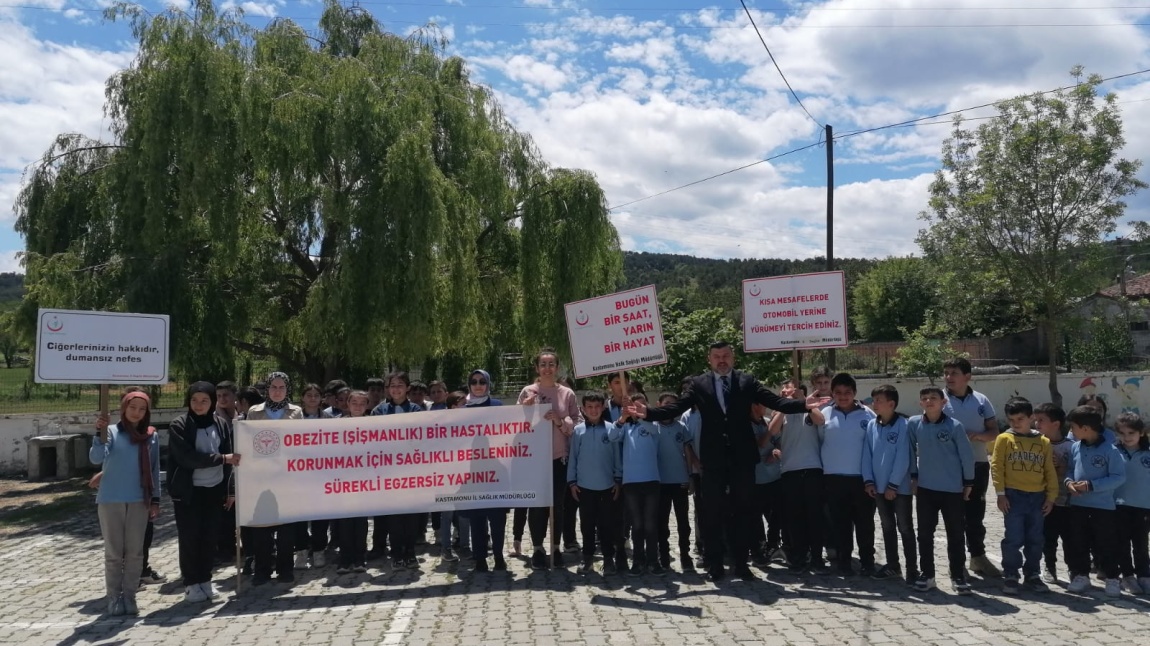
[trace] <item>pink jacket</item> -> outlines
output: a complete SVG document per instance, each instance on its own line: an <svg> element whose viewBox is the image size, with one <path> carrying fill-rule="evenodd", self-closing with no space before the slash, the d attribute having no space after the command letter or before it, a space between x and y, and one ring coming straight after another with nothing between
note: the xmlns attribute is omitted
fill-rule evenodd
<svg viewBox="0 0 1150 646"><path fill-rule="evenodd" d="M523 388L516 403L522 404L527 399L535 395L535 404L551 404L553 409L562 416L562 423L553 426L553 459L566 458L569 453L570 435L576 426L583 421L580 409L574 391L562 385L544 387L538 384L532 384Z"/></svg>

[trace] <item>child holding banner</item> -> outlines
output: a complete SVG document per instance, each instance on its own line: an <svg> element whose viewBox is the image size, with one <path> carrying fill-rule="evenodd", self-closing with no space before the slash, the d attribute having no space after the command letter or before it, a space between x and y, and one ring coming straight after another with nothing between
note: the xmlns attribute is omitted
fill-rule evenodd
<svg viewBox="0 0 1150 646"><path fill-rule="evenodd" d="M305 528L297 538L297 546L304 545L309 557L311 566L321 568L326 566L325 551L329 544L329 533L330 521L325 519L312 521L302 524ZM301 393L301 405L304 419L326 419L331 417L323 408L323 396L322 389L316 384L310 383L305 385Z"/></svg>
<svg viewBox="0 0 1150 646"><path fill-rule="evenodd" d="M359 573L366 572L368 521L367 517L336 519L336 538L339 548L339 561L336 574L346 574L353 571ZM354 391L349 393L346 402L348 417L361 417L367 415L370 401L369 396L365 391Z"/></svg>
<svg viewBox="0 0 1150 646"><path fill-rule="evenodd" d="M487 561L488 543L490 539L495 571L507 571L507 565L503 554L508 509L503 507L476 509L461 512L459 523L461 542L465 543L469 525L473 557L475 561L474 572L488 572ZM490 396L492 383L488 371L477 369L472 371L469 377L469 391L465 408L497 406L502 406L503 402ZM442 537L444 553L450 554L452 512L443 512Z"/></svg>
<svg viewBox="0 0 1150 646"><path fill-rule="evenodd" d="M533 569L546 569L548 565L544 542L547 532L549 517L553 515L555 526L552 533L552 547L555 565L562 566L562 559L558 548L559 538L562 534L563 502L566 495L567 464L570 438L576 425L583 421L574 391L557 382L559 363L557 352L551 348L544 348L536 356L533 361L538 377L537 382L524 387L516 402L521 405L539 404L549 406L544 418L552 423L553 491L553 514L546 507L533 507L528 510L528 521L534 549L531 565Z"/></svg>
<svg viewBox="0 0 1150 646"><path fill-rule="evenodd" d="M398 514L384 517L376 517L376 522L386 522L392 548L392 562L393 570L418 569L419 562L415 554L416 537L424 530L420 525L422 514ZM411 383L407 372L398 371L387 375L387 398L372 411L372 415L385 415L418 412L425 412L424 407L407 399Z"/></svg>

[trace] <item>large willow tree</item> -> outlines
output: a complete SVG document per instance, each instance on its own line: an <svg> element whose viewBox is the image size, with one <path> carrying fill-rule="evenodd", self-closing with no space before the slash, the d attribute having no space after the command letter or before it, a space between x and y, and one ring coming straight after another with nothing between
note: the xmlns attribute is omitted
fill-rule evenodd
<svg viewBox="0 0 1150 646"><path fill-rule="evenodd" d="M112 18L129 20L140 47L135 62L108 81L106 111L112 122L111 141L94 141L78 135L62 135L28 174L17 204L17 229L26 237L28 293L22 316L29 323L35 308L48 306L169 313L173 324L173 363L188 376L216 377L234 373L237 350L267 358L310 379L329 378L343 371L377 371L387 364L412 364L447 353L477 359L501 351L564 343L562 303L614 290L622 274L618 237L609 219L604 196L590 172L549 168L528 137L511 127L487 89L470 81L463 60L443 55L442 43L424 31L406 39L387 32L365 11L328 2L315 38L287 19L257 31L203 0L189 14L173 11L152 16L125 5L112 10Z"/></svg>

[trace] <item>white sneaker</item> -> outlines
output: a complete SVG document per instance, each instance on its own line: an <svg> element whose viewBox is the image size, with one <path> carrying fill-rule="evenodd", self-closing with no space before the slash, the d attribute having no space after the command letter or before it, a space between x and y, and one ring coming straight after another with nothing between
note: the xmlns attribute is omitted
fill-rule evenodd
<svg viewBox="0 0 1150 646"><path fill-rule="evenodd" d="M1106 579L1105 584L1105 595L1112 597L1119 597L1121 594L1121 588L1118 579Z"/></svg>
<svg viewBox="0 0 1150 646"><path fill-rule="evenodd" d="M1072 579L1067 588L1068 592L1081 594L1084 593L1092 587L1092 585L1089 577L1085 575L1075 575Z"/></svg>
<svg viewBox="0 0 1150 646"><path fill-rule="evenodd" d="M303 551L297 551L295 554L294 565L294 569L299 570L305 570L309 568L307 550Z"/></svg>
<svg viewBox="0 0 1150 646"><path fill-rule="evenodd" d="M1121 579L1120 584L1121 590L1122 590L1130 594L1138 595L1143 594L1143 590L1137 578L1133 576L1126 576Z"/></svg>
<svg viewBox="0 0 1150 646"><path fill-rule="evenodd" d="M322 551L319 551L312 554L312 566L318 568L322 568L326 566L326 559Z"/></svg>
<svg viewBox="0 0 1150 646"><path fill-rule="evenodd" d="M208 582L199 585L204 594L205 600L213 600L219 598L220 594L212 582Z"/></svg>
<svg viewBox="0 0 1150 646"><path fill-rule="evenodd" d="M186 588L184 600L188 602L197 603L203 602L207 600L207 597L200 584L187 586Z"/></svg>

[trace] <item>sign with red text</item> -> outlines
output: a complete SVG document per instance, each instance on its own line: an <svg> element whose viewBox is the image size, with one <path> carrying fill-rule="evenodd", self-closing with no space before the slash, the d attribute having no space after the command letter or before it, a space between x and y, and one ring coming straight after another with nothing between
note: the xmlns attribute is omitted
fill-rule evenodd
<svg viewBox="0 0 1150 646"><path fill-rule="evenodd" d="M630 370L667 363L655 286L648 286L614 294L566 304L565 311L575 373L580 378L608 373L619 370Z"/></svg>
<svg viewBox="0 0 1150 646"><path fill-rule="evenodd" d="M242 455L242 463L235 469L237 521L241 526L262 526L302 521L424 512L506 507L547 507L552 502L552 423L544 418L544 406L494 406L390 415L331 419L238 421L235 425L236 452Z"/></svg>
<svg viewBox="0 0 1150 646"><path fill-rule="evenodd" d="M35 383L122 384L136 385L168 383L169 319L167 315L49 309L39 309L34 376Z"/></svg>
<svg viewBox="0 0 1150 646"><path fill-rule="evenodd" d="M743 285L744 347L747 352L754 352L844 347L848 346L844 272L835 271L744 280Z"/></svg>

